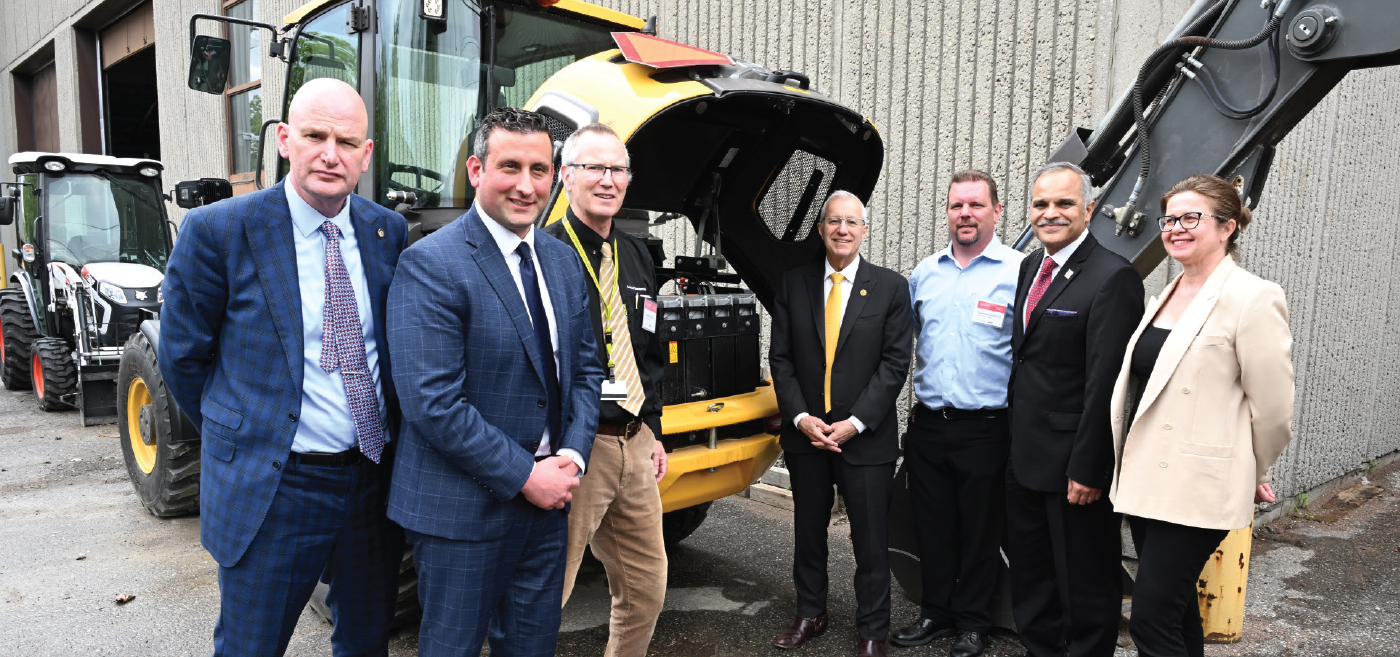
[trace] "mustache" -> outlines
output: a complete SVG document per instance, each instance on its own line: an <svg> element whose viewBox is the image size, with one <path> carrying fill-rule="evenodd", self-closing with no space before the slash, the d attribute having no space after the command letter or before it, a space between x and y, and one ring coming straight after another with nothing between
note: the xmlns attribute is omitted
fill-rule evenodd
<svg viewBox="0 0 1400 657"><path fill-rule="evenodd" d="M1036 227L1063 226L1067 226L1071 224L1068 220L1058 219L1060 220L1048 220L1039 222L1035 224Z"/></svg>

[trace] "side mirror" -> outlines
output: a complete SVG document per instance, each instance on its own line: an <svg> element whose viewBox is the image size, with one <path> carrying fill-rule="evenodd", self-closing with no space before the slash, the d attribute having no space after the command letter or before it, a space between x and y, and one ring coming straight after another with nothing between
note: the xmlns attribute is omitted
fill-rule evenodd
<svg viewBox="0 0 1400 657"><path fill-rule="evenodd" d="M178 182L176 186L175 201L177 206L186 209L190 209L214 203L232 197L232 187L229 181L217 178L203 178L196 180Z"/></svg>
<svg viewBox="0 0 1400 657"><path fill-rule="evenodd" d="M188 81L188 87L193 90L216 95L223 94L227 82L231 52L231 44L229 40L207 35L198 35L194 39L192 47Z"/></svg>
<svg viewBox="0 0 1400 657"><path fill-rule="evenodd" d="M0 226L10 225L13 221L15 212L15 199L9 195L0 196Z"/></svg>

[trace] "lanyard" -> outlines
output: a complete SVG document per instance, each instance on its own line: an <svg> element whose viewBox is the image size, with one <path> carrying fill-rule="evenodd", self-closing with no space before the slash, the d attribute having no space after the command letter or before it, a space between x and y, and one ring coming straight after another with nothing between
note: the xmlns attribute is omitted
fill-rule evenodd
<svg viewBox="0 0 1400 657"><path fill-rule="evenodd" d="M611 319L609 305L606 300L607 296L576 233L566 216L563 221L565 229L580 256L586 270L599 293L601 310L604 316L603 326L605 334L611 334L610 323ZM614 263L614 274L611 284L611 290L619 291L619 274L620 270L619 255L616 238L611 245ZM625 315L625 304L620 304L623 309Z"/></svg>
<svg viewBox="0 0 1400 657"><path fill-rule="evenodd" d="M600 308L603 316L603 329L605 349L607 355L606 372L608 381L615 381L613 354L612 353L612 337L610 308L607 302L607 296L576 233L572 228L569 220L566 216L563 220L564 227L576 249L589 276L599 293ZM618 258L617 240L615 238L612 245L614 269L611 289L615 291L619 290L619 274L620 270ZM625 322L625 304L620 304L623 309Z"/></svg>

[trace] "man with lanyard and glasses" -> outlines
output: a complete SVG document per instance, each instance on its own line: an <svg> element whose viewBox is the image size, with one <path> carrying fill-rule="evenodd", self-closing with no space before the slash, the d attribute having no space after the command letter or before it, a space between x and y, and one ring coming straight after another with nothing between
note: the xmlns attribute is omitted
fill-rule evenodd
<svg viewBox="0 0 1400 657"><path fill-rule="evenodd" d="M610 127L595 123L581 127L563 144L561 174L570 205L565 218L545 228L545 232L574 247L588 276L589 307L600 361L606 368L597 431L589 467L572 499L563 602L569 599L586 545L605 566L612 596L611 624L605 656L612 657L644 657L665 599L667 562L662 534L662 507L657 483L666 475L667 456L660 441L662 405L658 385L663 369L662 341L656 336L656 286L653 261L643 241L613 226L613 217L621 210L630 178L629 157L624 144Z"/></svg>

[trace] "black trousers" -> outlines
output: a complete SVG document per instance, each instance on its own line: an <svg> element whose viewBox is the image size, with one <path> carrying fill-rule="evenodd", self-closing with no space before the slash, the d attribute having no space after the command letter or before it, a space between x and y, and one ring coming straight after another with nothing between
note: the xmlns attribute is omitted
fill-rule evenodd
<svg viewBox="0 0 1400 657"><path fill-rule="evenodd" d="M1139 562L1138 574L1135 580L1130 633L1141 657L1203 657L1204 637L1197 596L1197 581L1205 564L1228 534L1227 530L1197 528L1158 520L1127 516Z"/></svg>
<svg viewBox="0 0 1400 657"><path fill-rule="evenodd" d="M991 626L991 603L996 592L1003 563L1000 551L1005 528L1006 465L1009 451L1009 424L1004 411L999 416L968 419L949 419L920 405L916 406L904 444L909 470L913 508L920 554L922 587L921 614L941 625L952 624L962 631L987 632Z"/></svg>
<svg viewBox="0 0 1400 657"><path fill-rule="evenodd" d="M1013 610L1021 641L1031 657L1110 657L1114 654L1121 610L1122 592L1120 523L1105 493L1098 501L1087 505L1070 505L1067 500L1067 490L1044 492L1024 488L1016 478L1013 466L1007 466L1007 552L1012 580Z"/></svg>
<svg viewBox="0 0 1400 657"><path fill-rule="evenodd" d="M887 513L893 487L894 463L871 465L851 465L839 454L823 452L815 454L785 454L794 499L795 527L793 576L797 595L797 615L806 618L814 618L825 611L828 591L828 530L835 493L833 486L838 487L846 503L856 564L854 584L858 608L857 629L861 639L886 640L889 629L891 583L889 566Z"/></svg>

